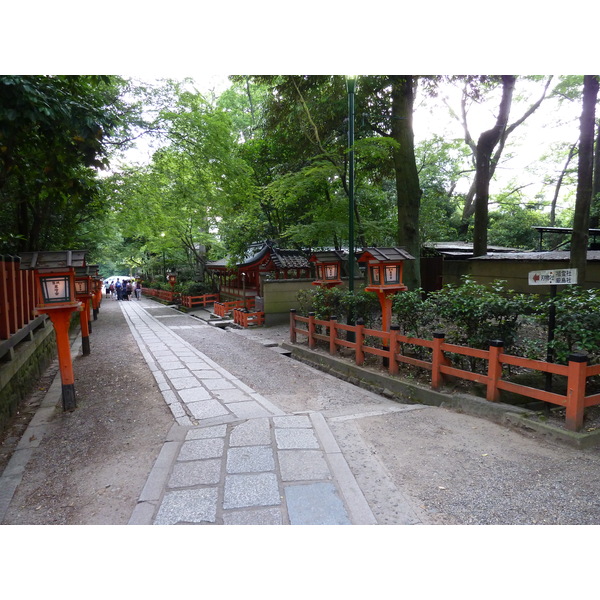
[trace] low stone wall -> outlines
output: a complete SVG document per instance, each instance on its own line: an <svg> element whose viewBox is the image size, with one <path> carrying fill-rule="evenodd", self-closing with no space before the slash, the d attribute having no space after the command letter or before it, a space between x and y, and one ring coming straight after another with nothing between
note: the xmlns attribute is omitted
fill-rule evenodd
<svg viewBox="0 0 600 600"><path fill-rule="evenodd" d="M56 347L54 329L50 321L46 320L33 333L32 338L22 342L15 347L12 360L7 360L0 363L0 431L4 430L18 409L21 402L31 391L40 377L56 356Z"/></svg>
<svg viewBox="0 0 600 600"><path fill-rule="evenodd" d="M304 279L271 280L265 279L261 279L261 290L263 295L258 302L263 307L262 309L265 314L265 325L274 325L288 322L290 310L300 308L297 296L300 291L306 289L315 289L316 286L312 285L313 279ZM363 278L355 278L355 290L361 289L364 285ZM348 280L346 278L341 285L342 288L348 288Z"/></svg>

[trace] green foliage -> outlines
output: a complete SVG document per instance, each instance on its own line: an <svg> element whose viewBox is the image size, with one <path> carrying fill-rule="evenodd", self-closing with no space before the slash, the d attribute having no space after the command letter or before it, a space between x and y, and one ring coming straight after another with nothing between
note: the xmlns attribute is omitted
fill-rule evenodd
<svg viewBox="0 0 600 600"><path fill-rule="evenodd" d="M78 235L105 207L98 201L100 197L96 170L108 167L109 141L116 136L123 122L123 105L119 98L122 81L117 78L100 76L0 76L0 216L3 224L2 243L16 253L23 250L78 248Z"/></svg>
<svg viewBox="0 0 600 600"><path fill-rule="evenodd" d="M418 337L425 339L429 338L431 328L436 321L436 316L434 304L430 298L426 297L422 289L417 289L399 293L394 296L392 311L395 316L400 329L400 333L407 336Z"/></svg>
<svg viewBox="0 0 600 600"><path fill-rule="evenodd" d="M349 315L353 315L354 319L363 318L367 327L372 325L377 314L379 303L375 294L362 291L351 293L347 290L338 287L328 288L319 287L315 289L301 290L298 294L298 298L301 314L307 314L314 311L317 319L328 320L332 317L336 317L340 322L347 321Z"/></svg>
<svg viewBox="0 0 600 600"><path fill-rule="evenodd" d="M568 286L555 297L556 319L555 337L552 345L555 355L556 362L566 363L570 354L575 351L583 351L588 353L590 363L600 363L600 289L584 289L579 286ZM547 318L548 301L540 315L545 322Z"/></svg>

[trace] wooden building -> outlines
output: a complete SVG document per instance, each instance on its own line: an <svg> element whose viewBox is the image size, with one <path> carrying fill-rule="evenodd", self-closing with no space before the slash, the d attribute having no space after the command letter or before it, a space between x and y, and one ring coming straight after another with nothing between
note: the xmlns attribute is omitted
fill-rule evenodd
<svg viewBox="0 0 600 600"><path fill-rule="evenodd" d="M265 279L280 280L311 278L311 265L306 254L298 250L278 248L273 242L268 241L261 244L251 245L243 261L234 265L229 264L229 259L224 259L207 263L206 268L217 280L220 294L224 297L230 297L234 299L252 299L263 296L262 283Z"/></svg>

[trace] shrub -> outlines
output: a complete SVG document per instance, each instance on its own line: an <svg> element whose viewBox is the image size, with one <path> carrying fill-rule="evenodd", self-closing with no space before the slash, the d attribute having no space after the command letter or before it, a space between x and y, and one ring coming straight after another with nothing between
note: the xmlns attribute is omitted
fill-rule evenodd
<svg viewBox="0 0 600 600"><path fill-rule="evenodd" d="M600 361L600 290L594 289L584 289L578 286L568 286L555 297L556 314L556 324L554 336L554 340L551 345L554 350L556 362L566 363L570 354L574 351L584 351L588 353L590 363L596 363ZM542 315L546 316L551 301L549 300Z"/></svg>

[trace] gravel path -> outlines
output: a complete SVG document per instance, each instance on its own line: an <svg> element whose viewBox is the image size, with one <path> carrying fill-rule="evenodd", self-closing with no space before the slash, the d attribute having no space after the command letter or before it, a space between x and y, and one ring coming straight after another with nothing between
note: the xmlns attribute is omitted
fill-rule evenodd
<svg viewBox="0 0 600 600"><path fill-rule="evenodd" d="M165 325L286 412L322 411L353 473L380 524L418 523L429 524L552 524L575 525L600 523L600 449L578 450L545 440L533 433L512 430L482 419L441 408L402 404L354 386L276 352L268 343L287 340L287 326L249 330L221 330L146 299L141 303ZM75 359L78 410L64 414L59 406L24 476L2 524L115 524L126 523L173 420L127 327L118 303L105 300L90 337L92 355Z"/></svg>

